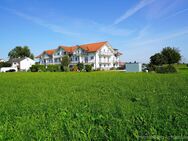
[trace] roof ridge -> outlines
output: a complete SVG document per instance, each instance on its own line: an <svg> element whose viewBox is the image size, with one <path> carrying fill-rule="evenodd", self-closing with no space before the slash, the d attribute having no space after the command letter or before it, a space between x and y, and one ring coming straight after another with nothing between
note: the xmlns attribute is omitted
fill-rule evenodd
<svg viewBox="0 0 188 141"><path fill-rule="evenodd" d="M103 41L99 42L96 42L84 44L83 44L79 46L86 45L96 44L103 43L107 43L109 41Z"/></svg>

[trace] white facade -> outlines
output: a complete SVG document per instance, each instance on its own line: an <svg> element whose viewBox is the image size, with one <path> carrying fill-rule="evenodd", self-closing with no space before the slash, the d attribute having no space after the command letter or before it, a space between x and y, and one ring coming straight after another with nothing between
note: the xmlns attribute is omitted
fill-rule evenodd
<svg viewBox="0 0 188 141"><path fill-rule="evenodd" d="M29 70L31 66L35 64L35 61L27 57L23 58L20 58L19 60L19 58L16 60L13 59L12 62L12 67L17 68L21 71L28 71Z"/></svg>
<svg viewBox="0 0 188 141"><path fill-rule="evenodd" d="M35 61L29 58L25 58L24 60L20 61L20 70L27 71L29 70L31 66L35 64Z"/></svg>
<svg viewBox="0 0 188 141"><path fill-rule="evenodd" d="M129 72L142 72L142 64L140 63L126 63L126 71Z"/></svg>
<svg viewBox="0 0 188 141"><path fill-rule="evenodd" d="M40 64L46 65L53 64L61 64L62 57L65 55L69 55L70 59L70 65L75 65L80 62L80 63L89 64L93 66L93 69L99 69L108 70L111 68L117 68L119 67L120 57L121 56L117 54L119 53L117 49L116 50L112 48L110 44L106 43L103 45L98 49L94 51L88 51L83 48L78 46L74 51L70 53L68 52L64 49L59 47L57 50L55 50L53 54L49 55L47 53L43 53L39 58Z"/></svg>

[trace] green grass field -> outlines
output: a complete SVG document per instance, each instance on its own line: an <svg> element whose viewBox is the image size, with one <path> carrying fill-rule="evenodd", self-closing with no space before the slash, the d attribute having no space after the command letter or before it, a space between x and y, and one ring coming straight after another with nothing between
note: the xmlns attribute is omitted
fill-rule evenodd
<svg viewBox="0 0 188 141"><path fill-rule="evenodd" d="M173 138L174 139L188 139L188 71L184 68L177 74L130 73L118 72L102 72L80 73L4 73L0 73L0 140L12 140L19 141L23 140L27 141L34 140L92 140L142 140L151 138L162 140Z"/></svg>

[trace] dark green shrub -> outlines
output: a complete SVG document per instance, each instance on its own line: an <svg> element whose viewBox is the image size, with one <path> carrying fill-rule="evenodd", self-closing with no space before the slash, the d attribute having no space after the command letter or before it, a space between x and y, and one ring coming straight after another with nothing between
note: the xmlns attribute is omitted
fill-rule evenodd
<svg viewBox="0 0 188 141"><path fill-rule="evenodd" d="M188 63L186 66L188 67Z"/></svg>
<svg viewBox="0 0 188 141"><path fill-rule="evenodd" d="M86 72L91 72L92 68L92 66L90 65L85 65L85 68Z"/></svg>
<svg viewBox="0 0 188 141"><path fill-rule="evenodd" d="M147 66L146 64L146 69L150 71L155 71L156 70L156 66L152 64L148 64Z"/></svg>
<svg viewBox="0 0 188 141"><path fill-rule="evenodd" d="M38 72L39 70L38 65L32 65L30 68L31 72Z"/></svg>
<svg viewBox="0 0 188 141"><path fill-rule="evenodd" d="M38 71L45 72L46 70L46 66L42 65L32 65L32 67L30 67L31 72L40 72Z"/></svg>
<svg viewBox="0 0 188 141"><path fill-rule="evenodd" d="M154 70L158 73L176 73L177 71L175 67L171 65L167 65L169 66L162 66L156 67L156 70Z"/></svg>
<svg viewBox="0 0 188 141"><path fill-rule="evenodd" d="M82 71L84 68L84 64L79 62L77 65L78 69L78 70Z"/></svg>
<svg viewBox="0 0 188 141"><path fill-rule="evenodd" d="M59 72L61 70L60 65L48 65L47 67L47 71L54 72Z"/></svg>
<svg viewBox="0 0 188 141"><path fill-rule="evenodd" d="M0 68L5 67L11 67L11 63L7 62L0 62Z"/></svg>

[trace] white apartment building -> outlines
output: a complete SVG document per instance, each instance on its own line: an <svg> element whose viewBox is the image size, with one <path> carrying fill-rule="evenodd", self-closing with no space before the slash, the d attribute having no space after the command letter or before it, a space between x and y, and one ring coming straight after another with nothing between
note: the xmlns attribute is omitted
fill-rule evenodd
<svg viewBox="0 0 188 141"><path fill-rule="evenodd" d="M70 58L70 65L75 65L80 62L80 63L89 64L93 66L93 69L101 69L108 70L111 68L118 68L119 66L120 59L120 55L123 55L117 50L119 49L113 49L111 45L107 42L97 42L99 43L94 43L81 45L71 46L72 47L64 46L60 46L56 49L48 50L44 51L43 53L36 57L37 58L39 59L40 64L46 65L53 64L61 64L62 58L64 55L68 55Z"/></svg>

